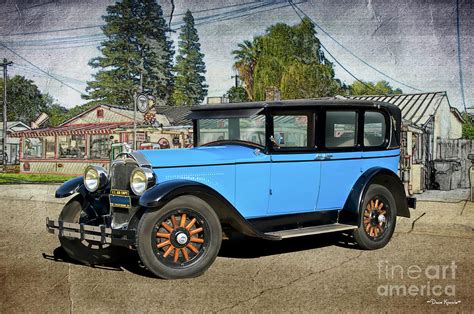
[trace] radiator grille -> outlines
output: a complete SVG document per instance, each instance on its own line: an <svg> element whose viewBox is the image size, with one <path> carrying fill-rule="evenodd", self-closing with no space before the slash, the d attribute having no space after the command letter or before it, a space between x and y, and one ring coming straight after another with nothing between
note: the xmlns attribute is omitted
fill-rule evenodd
<svg viewBox="0 0 474 314"><path fill-rule="evenodd" d="M131 191L130 190L130 176L133 170L139 166L134 162L129 162L125 161L123 162L117 162L112 165L110 173L111 179L111 189L127 190Z"/></svg>

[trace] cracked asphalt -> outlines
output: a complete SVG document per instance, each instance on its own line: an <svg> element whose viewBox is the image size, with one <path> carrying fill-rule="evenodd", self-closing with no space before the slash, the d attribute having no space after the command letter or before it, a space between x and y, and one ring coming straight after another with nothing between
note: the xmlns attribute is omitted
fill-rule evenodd
<svg viewBox="0 0 474 314"><path fill-rule="evenodd" d="M318 312L349 311L394 312L405 311L470 312L474 311L473 292L474 267L472 260L474 253L473 232L470 224L474 222L474 205L459 201L450 203L420 202L412 220L399 220L397 231L389 245L381 250L365 251L357 249L350 238L342 234L331 234L271 242L249 239L224 242L218 259L205 274L198 278L174 281L167 281L154 278L140 265L136 253L127 254L119 264L101 267L91 267L74 263L63 252L56 237L47 233L44 226L46 216L57 217L64 201L53 199L55 186L17 186L0 186L0 303L0 313L35 312L219 312ZM459 215L452 224L441 225L439 219L429 213L438 205L440 211ZM419 267L418 277L408 270Z"/></svg>

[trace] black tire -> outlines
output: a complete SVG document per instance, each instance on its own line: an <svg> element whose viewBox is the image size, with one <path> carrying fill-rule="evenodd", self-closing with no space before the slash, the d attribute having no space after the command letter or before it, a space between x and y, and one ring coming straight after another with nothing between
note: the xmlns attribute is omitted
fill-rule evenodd
<svg viewBox="0 0 474 314"><path fill-rule="evenodd" d="M387 188L381 185L373 184L369 186L364 198L363 206L360 211L360 223L358 228L354 232L354 237L359 246L363 249L370 250L378 249L384 247L390 240L396 227L396 204L393 196Z"/></svg>
<svg viewBox="0 0 474 314"><path fill-rule="evenodd" d="M175 279L197 277L207 270L217 257L222 241L222 228L218 217L210 205L198 197L187 195L172 200L159 209L147 212L142 216L137 228L136 238L136 245L140 258L146 267L155 275L164 279Z"/></svg>
<svg viewBox="0 0 474 314"><path fill-rule="evenodd" d="M73 259L84 264L90 265L103 264L109 264L118 260L125 250L121 248L108 245L103 245L98 242L77 239L66 237L58 237L61 245L67 254ZM70 200L63 208L61 213L58 219L65 222L76 223L82 222L86 223L90 219L87 214L83 209L83 201L82 197L78 195Z"/></svg>

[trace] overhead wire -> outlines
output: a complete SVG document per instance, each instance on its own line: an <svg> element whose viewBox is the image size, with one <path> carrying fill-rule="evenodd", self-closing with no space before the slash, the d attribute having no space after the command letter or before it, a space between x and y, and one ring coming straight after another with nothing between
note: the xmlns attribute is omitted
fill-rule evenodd
<svg viewBox="0 0 474 314"><path fill-rule="evenodd" d="M419 91L421 92L422 90L416 87L407 84L396 79L373 66L363 59L361 58L348 48L341 43L328 32L318 24L315 20L310 17L302 10L295 4L293 2L292 6L298 10L306 17L320 30L342 48L358 60L378 73L387 78L395 82L400 84L413 90ZM292 3L292 0L287 0L291 3Z"/></svg>

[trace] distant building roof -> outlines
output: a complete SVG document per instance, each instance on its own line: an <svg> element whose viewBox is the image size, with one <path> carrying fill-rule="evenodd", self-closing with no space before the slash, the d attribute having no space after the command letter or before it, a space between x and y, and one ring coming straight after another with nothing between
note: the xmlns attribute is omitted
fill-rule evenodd
<svg viewBox="0 0 474 314"><path fill-rule="evenodd" d="M455 108L451 107L446 92L441 91L439 92L434 92L411 94L383 95L348 96L347 98L353 99L377 101L385 102L393 104L399 107L402 113L402 119L408 121L417 126L421 127L425 125L436 112L438 110L439 106L444 99L448 104L454 114L460 118L460 114Z"/></svg>
<svg viewBox="0 0 474 314"><path fill-rule="evenodd" d="M20 121L8 121L7 124L7 130L12 131L17 131L12 129L16 128L29 129L30 129L30 127L24 123ZM3 130L3 122L0 122L0 132L4 131Z"/></svg>
<svg viewBox="0 0 474 314"><path fill-rule="evenodd" d="M156 113L166 116L172 126L177 126L192 125L192 121L186 117L189 115L191 107L185 106L155 106Z"/></svg>

